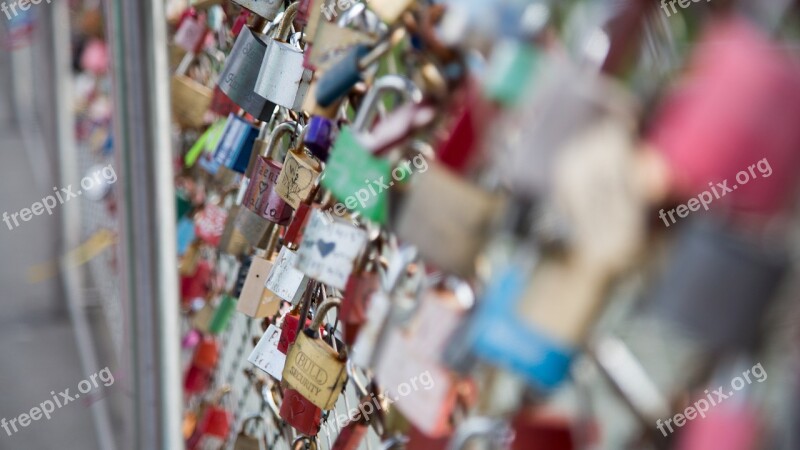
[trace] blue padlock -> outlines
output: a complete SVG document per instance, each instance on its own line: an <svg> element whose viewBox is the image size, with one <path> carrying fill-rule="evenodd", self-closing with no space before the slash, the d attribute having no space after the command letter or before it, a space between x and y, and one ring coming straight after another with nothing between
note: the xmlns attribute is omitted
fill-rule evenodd
<svg viewBox="0 0 800 450"><path fill-rule="evenodd" d="M214 153L214 161L218 164L223 166L235 172L242 174L246 171L255 140L260 130L242 118L232 114L230 114L217 146Z"/></svg>

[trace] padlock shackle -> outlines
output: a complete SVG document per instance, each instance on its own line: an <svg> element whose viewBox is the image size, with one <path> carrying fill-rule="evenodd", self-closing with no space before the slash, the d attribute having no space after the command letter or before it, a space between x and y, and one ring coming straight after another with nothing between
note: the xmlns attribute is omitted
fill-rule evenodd
<svg viewBox="0 0 800 450"><path fill-rule="evenodd" d="M377 108L383 95L389 92L394 92L400 95L404 102L421 103L423 96L421 90L408 78L398 75L387 75L377 79L372 88L367 94L352 125L353 130L357 132L365 132L368 128L377 113Z"/></svg>
<svg viewBox="0 0 800 450"><path fill-rule="evenodd" d="M276 151L279 150L279 144L282 138L286 134L293 134L298 130L302 131L303 127L296 122L291 121L282 123L275 127L271 133L269 139L269 143L262 155L272 160L280 162L277 157L280 154Z"/></svg>
<svg viewBox="0 0 800 450"><path fill-rule="evenodd" d="M310 327L310 330L317 332L330 309L335 308L339 309L341 306L341 300L330 300L320 306L316 312L316 315Z"/></svg>
<svg viewBox="0 0 800 450"><path fill-rule="evenodd" d="M287 42L290 32L291 32L292 24L297 14L299 6L299 2L294 2L284 11L284 15L282 19L279 27L276 34L275 39L276 39L282 42Z"/></svg>

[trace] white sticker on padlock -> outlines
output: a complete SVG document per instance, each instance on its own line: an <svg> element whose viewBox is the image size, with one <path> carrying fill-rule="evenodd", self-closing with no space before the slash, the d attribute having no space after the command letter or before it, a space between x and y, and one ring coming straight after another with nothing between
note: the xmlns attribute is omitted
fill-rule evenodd
<svg viewBox="0 0 800 450"><path fill-rule="evenodd" d="M296 304L300 301L305 291L308 280L304 273L295 268L298 260L298 255L284 246L280 252L276 261L265 282L265 287L283 300Z"/></svg>
<svg viewBox="0 0 800 450"><path fill-rule="evenodd" d="M341 290L345 288L356 259L362 252L367 242L367 233L344 222L328 222L319 210L314 210L304 233L304 238L298 253L297 268L311 278Z"/></svg>
<svg viewBox="0 0 800 450"><path fill-rule="evenodd" d="M286 355L280 352L277 348L281 333L280 329L271 324L249 356L247 360L279 381L282 381L282 374L286 359Z"/></svg>

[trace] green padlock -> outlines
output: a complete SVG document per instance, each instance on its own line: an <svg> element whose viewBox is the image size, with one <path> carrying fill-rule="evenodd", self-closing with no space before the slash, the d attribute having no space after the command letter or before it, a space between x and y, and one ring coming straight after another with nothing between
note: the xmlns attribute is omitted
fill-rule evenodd
<svg viewBox="0 0 800 450"><path fill-rule="evenodd" d="M325 170L321 179L321 184L346 205L348 209L360 213L363 217L379 224L385 224L388 217L388 193L384 190L377 191L372 187L373 183L381 182L391 186L391 176L392 164L388 160L374 156L359 140L359 135L367 134L377 112L377 108L384 94L395 91L405 102L421 102L422 95L418 88L409 79L396 75L387 75L377 80L367 95L351 127L344 128L335 142ZM395 107L402 103L396 102Z"/></svg>
<svg viewBox="0 0 800 450"><path fill-rule="evenodd" d="M225 294L214 313L209 326L209 332L214 335L217 335L223 332L227 327L233 314L236 310L236 299L232 296Z"/></svg>

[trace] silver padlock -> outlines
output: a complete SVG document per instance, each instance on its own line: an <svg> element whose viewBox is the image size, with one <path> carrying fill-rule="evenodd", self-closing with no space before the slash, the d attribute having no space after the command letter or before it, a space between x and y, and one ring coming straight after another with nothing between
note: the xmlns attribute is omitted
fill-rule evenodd
<svg viewBox="0 0 800 450"><path fill-rule="evenodd" d="M283 0L231 0L235 3L268 20L273 20L278 14L283 3Z"/></svg>
<svg viewBox="0 0 800 450"><path fill-rule="evenodd" d="M262 30L264 34L259 33L247 27L243 28L237 38L218 80L218 86L233 102L257 119L263 121L269 120L275 110L275 104L257 94L254 90L266 49L271 38L267 32L269 28L275 25L270 23Z"/></svg>
<svg viewBox="0 0 800 450"><path fill-rule="evenodd" d="M268 42L258 78L255 87L255 92L273 103L295 111L301 110L310 86L314 72L304 67L304 52L298 45L292 45L289 40L293 20L297 13L298 4L294 3L285 11L284 16L273 40Z"/></svg>

